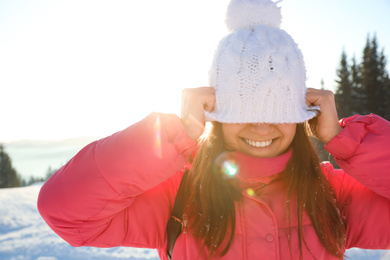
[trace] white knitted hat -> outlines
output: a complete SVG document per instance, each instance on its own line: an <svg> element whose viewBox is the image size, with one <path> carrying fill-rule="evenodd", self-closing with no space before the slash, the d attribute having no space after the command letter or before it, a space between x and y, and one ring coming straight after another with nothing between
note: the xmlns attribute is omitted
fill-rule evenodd
<svg viewBox="0 0 390 260"><path fill-rule="evenodd" d="M209 77L210 84L216 91L216 102L213 112L205 112L206 121L218 121L224 123L300 123L315 117L317 107L308 107L305 102L306 88L306 72L302 55L297 45L288 33L280 29L281 19L281 13L277 3L270 0L231 0L227 12L226 24L231 33L222 39L215 54Z"/></svg>

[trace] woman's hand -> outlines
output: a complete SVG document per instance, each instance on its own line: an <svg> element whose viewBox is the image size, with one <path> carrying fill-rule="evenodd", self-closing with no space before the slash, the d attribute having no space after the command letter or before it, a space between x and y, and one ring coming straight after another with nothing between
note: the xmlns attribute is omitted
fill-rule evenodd
<svg viewBox="0 0 390 260"><path fill-rule="evenodd" d="M339 124L337 112L335 104L334 95L331 91L325 90L321 90L310 88L308 88L306 95L306 102L308 106L320 106L321 111L319 115L315 118L309 121L310 126L315 136L322 142L326 144L335 136L340 132L342 128Z"/></svg>
<svg viewBox="0 0 390 260"><path fill-rule="evenodd" d="M182 123L186 132L191 139L197 140L201 136L204 131L205 125L204 110L211 112L214 108L215 102L215 90L211 87L202 87L198 88L194 88L184 89L182 95L181 118Z"/></svg>

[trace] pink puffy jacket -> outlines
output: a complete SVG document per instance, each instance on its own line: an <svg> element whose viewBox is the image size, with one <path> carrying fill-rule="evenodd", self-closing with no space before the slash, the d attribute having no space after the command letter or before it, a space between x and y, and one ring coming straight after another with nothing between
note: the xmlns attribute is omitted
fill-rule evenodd
<svg viewBox="0 0 390 260"><path fill-rule="evenodd" d="M187 136L177 116L154 113L126 129L104 139L91 143L83 149L44 184L39 194L38 209L47 223L56 233L73 246L113 247L117 246L154 248L158 250L161 259L167 259L166 252L167 245L166 227L173 205L182 174L181 170L186 164L187 155L196 147L196 143ZM355 116L341 121L342 131L326 145L326 149L334 156L342 170L334 169L330 163L323 163L323 171L334 190L339 202L345 205L345 214L347 225L346 249L353 247L373 249L385 249L390 247L390 122L374 115L368 116ZM292 218L291 253L289 249L286 234L287 227L283 223L284 197L278 184L270 184L269 193L260 198L244 195L236 207L237 222L233 244L223 259L298 259L299 253L297 238L296 221ZM317 259L335 259L320 243L308 217L303 220L303 230L310 252L303 245L303 259L313 259L312 254ZM171 259L197 259L201 244L188 233L184 233L178 236Z"/></svg>

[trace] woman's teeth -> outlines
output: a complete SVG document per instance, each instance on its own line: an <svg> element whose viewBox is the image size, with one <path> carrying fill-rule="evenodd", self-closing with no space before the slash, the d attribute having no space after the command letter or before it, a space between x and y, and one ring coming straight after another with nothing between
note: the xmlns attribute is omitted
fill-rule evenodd
<svg viewBox="0 0 390 260"><path fill-rule="evenodd" d="M244 138L245 141L250 145L254 147L259 147L263 148L269 146L271 144L273 140L272 139L267 141L255 141L247 139Z"/></svg>

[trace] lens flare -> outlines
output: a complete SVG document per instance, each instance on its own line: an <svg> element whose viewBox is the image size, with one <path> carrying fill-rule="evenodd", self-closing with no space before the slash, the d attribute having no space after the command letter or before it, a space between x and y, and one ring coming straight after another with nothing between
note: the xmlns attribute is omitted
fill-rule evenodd
<svg viewBox="0 0 390 260"><path fill-rule="evenodd" d="M223 178L230 179L235 179L235 177L239 174L240 168L234 157L228 152L223 152L217 156L214 162L214 166L215 164L214 170L223 176Z"/></svg>
<svg viewBox="0 0 390 260"><path fill-rule="evenodd" d="M249 188L246 190L247 195L251 196L251 197L255 195L255 191L253 189Z"/></svg>
<svg viewBox="0 0 390 260"><path fill-rule="evenodd" d="M238 171L238 168L236 164L233 160L225 160L222 164L222 171L224 174L229 176L232 177L236 175Z"/></svg>
<svg viewBox="0 0 390 260"><path fill-rule="evenodd" d="M158 115L155 122L153 127L155 135L154 152L157 157L161 159L162 158L162 154L161 137L161 127L160 116Z"/></svg>

